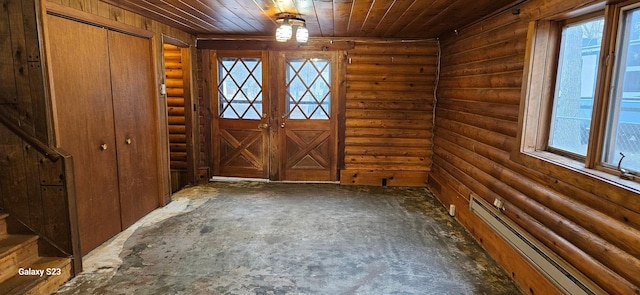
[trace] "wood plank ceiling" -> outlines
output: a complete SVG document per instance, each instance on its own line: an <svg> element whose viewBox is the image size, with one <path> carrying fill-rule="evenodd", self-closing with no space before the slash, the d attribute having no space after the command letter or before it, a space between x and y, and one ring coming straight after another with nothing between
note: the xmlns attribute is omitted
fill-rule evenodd
<svg viewBox="0 0 640 295"><path fill-rule="evenodd" d="M306 21L311 37L352 37L375 38L434 38L464 26L511 4L515 0L101 0L103 1L197 35L272 36L276 28L275 17L281 13L288 13L302 16Z"/></svg>

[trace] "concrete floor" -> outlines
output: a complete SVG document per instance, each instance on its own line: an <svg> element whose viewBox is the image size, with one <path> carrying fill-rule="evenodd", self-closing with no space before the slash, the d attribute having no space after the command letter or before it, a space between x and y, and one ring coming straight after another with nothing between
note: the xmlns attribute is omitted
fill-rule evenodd
<svg viewBox="0 0 640 295"><path fill-rule="evenodd" d="M128 229L85 257L85 271L58 290L58 294L522 294L513 282L446 211L426 189L341 186L331 184L241 183L224 183L216 182L183 190L174 195L174 201L164 208L156 210Z"/></svg>

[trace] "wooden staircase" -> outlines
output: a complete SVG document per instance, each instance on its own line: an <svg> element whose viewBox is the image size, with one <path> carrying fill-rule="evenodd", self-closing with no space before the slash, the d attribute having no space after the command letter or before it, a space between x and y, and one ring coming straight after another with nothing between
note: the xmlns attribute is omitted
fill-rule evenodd
<svg viewBox="0 0 640 295"><path fill-rule="evenodd" d="M0 294L50 294L71 278L71 259L67 258L51 257L41 257L38 253L38 235L8 234L7 221L8 214L0 212Z"/></svg>

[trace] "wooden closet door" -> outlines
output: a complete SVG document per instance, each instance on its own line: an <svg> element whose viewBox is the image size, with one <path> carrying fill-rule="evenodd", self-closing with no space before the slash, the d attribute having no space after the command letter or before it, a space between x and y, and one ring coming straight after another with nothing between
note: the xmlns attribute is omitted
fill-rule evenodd
<svg viewBox="0 0 640 295"><path fill-rule="evenodd" d="M159 206L160 193L158 163L158 152L159 146L157 137L158 133L156 95L155 96L150 40L112 31L108 31L108 35L113 99L113 109L115 121L115 135L118 157L118 167L120 190L121 215L123 228L127 227L151 211Z"/></svg>
<svg viewBox="0 0 640 295"><path fill-rule="evenodd" d="M120 208L117 175L116 153L109 64L107 33L105 29L54 16L47 15L47 29L50 74L56 127L57 145L68 152L73 156L81 252L84 255L114 235L121 231Z"/></svg>

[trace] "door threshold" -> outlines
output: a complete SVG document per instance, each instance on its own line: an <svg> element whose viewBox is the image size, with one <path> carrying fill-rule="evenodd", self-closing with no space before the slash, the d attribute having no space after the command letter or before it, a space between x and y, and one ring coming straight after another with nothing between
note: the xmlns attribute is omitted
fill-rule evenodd
<svg viewBox="0 0 640 295"><path fill-rule="evenodd" d="M238 177L232 177L218 176L214 176L209 179L210 182L269 182L269 179L258 178Z"/></svg>
<svg viewBox="0 0 640 295"><path fill-rule="evenodd" d="M303 183L312 184L340 184L340 181L299 181L281 180L275 181L267 179L261 178L232 177L218 176L214 176L209 179L210 182L262 182L285 183L294 183L305 184Z"/></svg>
<svg viewBox="0 0 640 295"><path fill-rule="evenodd" d="M284 180L281 180L277 181L271 181L269 182L278 183L283 183L302 184L340 184L340 181L303 181L305 180L298 181Z"/></svg>

